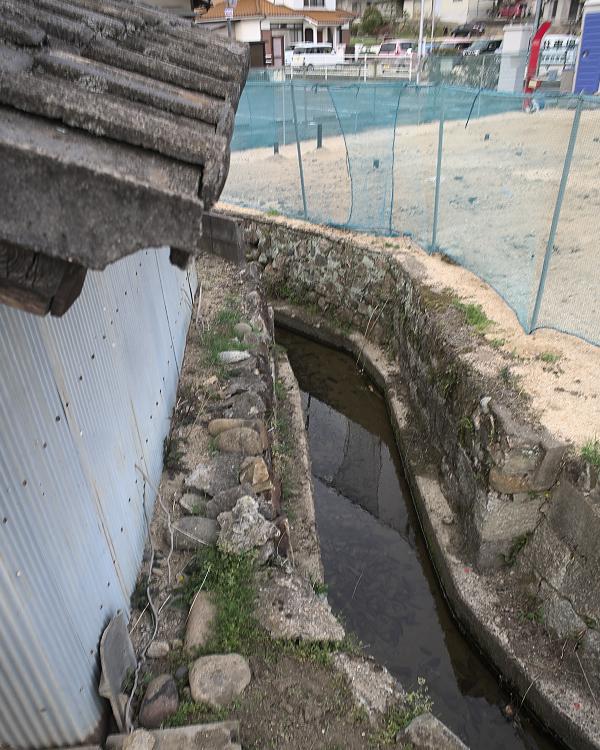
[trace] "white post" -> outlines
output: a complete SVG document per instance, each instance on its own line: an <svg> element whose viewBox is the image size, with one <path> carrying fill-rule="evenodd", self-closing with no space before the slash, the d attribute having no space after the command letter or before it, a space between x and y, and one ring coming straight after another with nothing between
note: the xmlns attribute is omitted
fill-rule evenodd
<svg viewBox="0 0 600 750"><path fill-rule="evenodd" d="M285 102L286 86L285 69L284 65L284 78L282 90L282 109L283 131L283 145L286 146L286 121Z"/></svg>
<svg viewBox="0 0 600 750"><path fill-rule="evenodd" d="M424 17L424 6L425 0L420 0L420 13L419 36L417 62L416 82L418 86L420 78L421 59L423 48Z"/></svg>
<svg viewBox="0 0 600 750"><path fill-rule="evenodd" d="M412 52L409 58L409 82L412 82Z"/></svg>
<svg viewBox="0 0 600 750"><path fill-rule="evenodd" d="M364 70L363 79L365 83L367 79L367 55L365 52L364 59Z"/></svg>

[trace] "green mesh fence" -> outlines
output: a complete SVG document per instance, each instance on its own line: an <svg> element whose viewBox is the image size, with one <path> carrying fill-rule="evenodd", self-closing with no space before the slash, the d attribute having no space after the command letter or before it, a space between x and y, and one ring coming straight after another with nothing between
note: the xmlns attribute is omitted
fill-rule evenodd
<svg viewBox="0 0 600 750"><path fill-rule="evenodd" d="M411 236L429 251L441 252L469 269L493 287L513 309L525 331L551 326L600 345L600 299L597 282L600 257L600 184L597 177L600 164L600 103L591 97L505 94L478 88L438 85L414 85L400 81L298 81L252 80L247 83L237 112L229 177L222 196L225 201L266 211L376 234Z"/></svg>

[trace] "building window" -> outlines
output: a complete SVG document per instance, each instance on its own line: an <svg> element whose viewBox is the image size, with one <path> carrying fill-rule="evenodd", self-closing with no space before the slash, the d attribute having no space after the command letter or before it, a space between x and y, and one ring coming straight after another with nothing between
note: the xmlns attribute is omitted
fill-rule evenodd
<svg viewBox="0 0 600 750"><path fill-rule="evenodd" d="M305 35L304 41L307 42L313 42L314 40L313 29L311 28L306 28L304 32L304 37Z"/></svg>
<svg viewBox="0 0 600 750"><path fill-rule="evenodd" d="M324 7L325 3L324 0L304 0L304 7L307 8L313 8Z"/></svg>

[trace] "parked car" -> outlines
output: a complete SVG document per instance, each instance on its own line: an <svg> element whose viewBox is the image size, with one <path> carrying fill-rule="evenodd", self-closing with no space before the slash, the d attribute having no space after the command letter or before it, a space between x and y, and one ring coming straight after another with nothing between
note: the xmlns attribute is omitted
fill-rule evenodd
<svg viewBox="0 0 600 750"><path fill-rule="evenodd" d="M486 54L492 54L497 52L500 48L502 44L502 39L482 39L474 42L467 48L463 51L463 55L468 56L476 56Z"/></svg>
<svg viewBox="0 0 600 750"><path fill-rule="evenodd" d="M293 50L291 58L291 65L294 67L302 67L307 70L311 70L316 67L322 67L335 65L344 62L343 51L336 51L331 43L299 43Z"/></svg>
<svg viewBox="0 0 600 750"><path fill-rule="evenodd" d="M481 24L477 23L468 23L457 27L451 32L451 36L456 37L466 37L479 36L483 35L485 31L485 27Z"/></svg>
<svg viewBox="0 0 600 750"><path fill-rule="evenodd" d="M388 58L405 58L410 57L414 50L416 51L417 44L414 40L406 39L392 39L388 40L384 40L379 49L378 56Z"/></svg>
<svg viewBox="0 0 600 750"><path fill-rule="evenodd" d="M445 41L440 44L436 50L436 54L448 56L451 55L459 55L471 46L472 40L468 38L463 38L461 39L455 39L452 41Z"/></svg>
<svg viewBox="0 0 600 750"><path fill-rule="evenodd" d="M293 42L286 47L284 55L284 61L286 66L292 65L292 58L295 48L304 43L301 42Z"/></svg>
<svg viewBox="0 0 600 750"><path fill-rule="evenodd" d="M500 8L499 13L500 18L516 19L526 17L528 10L528 4L524 1L505 5Z"/></svg>

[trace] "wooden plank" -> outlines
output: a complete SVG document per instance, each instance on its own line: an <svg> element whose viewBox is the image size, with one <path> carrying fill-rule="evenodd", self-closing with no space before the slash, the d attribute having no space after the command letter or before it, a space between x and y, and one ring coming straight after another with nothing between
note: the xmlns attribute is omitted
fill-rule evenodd
<svg viewBox="0 0 600 750"><path fill-rule="evenodd" d="M54 315L62 315L70 307L81 291L85 277L86 270L79 265L19 247L7 242L0 242L0 302L37 315L46 315L49 311Z"/></svg>

